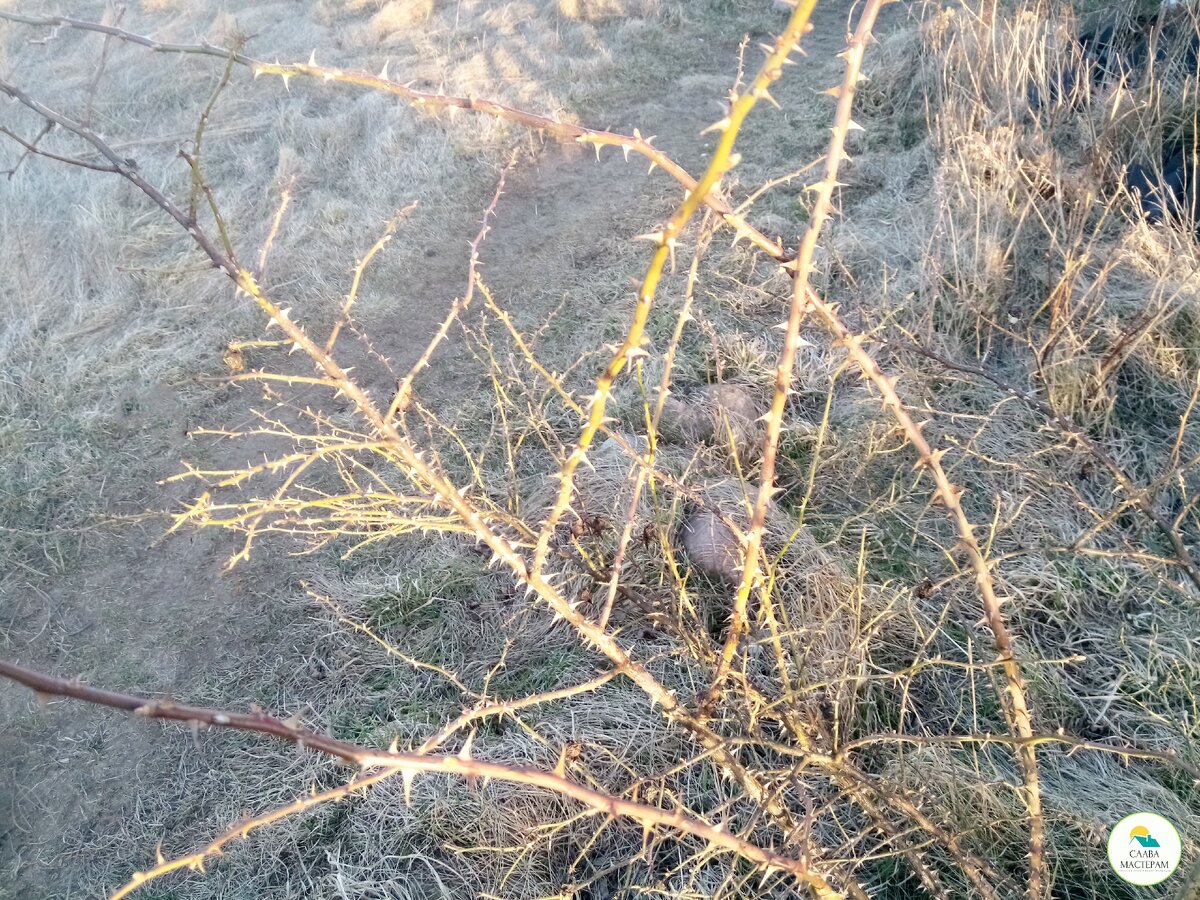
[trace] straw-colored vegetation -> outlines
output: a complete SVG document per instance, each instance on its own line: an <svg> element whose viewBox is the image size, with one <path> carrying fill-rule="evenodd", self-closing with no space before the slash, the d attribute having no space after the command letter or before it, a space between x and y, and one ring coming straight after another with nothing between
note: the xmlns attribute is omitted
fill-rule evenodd
<svg viewBox="0 0 1200 900"><path fill-rule="evenodd" d="M542 0L224 5L162 2L58 11L0 1L0 250L5 326L0 333L0 672L39 691L0 690L0 897L729 897L1144 897L1115 877L1104 856L1108 829L1126 813L1151 808L1177 823L1190 861L1200 842L1200 600L1198 262L1193 222L1144 222L1122 184L1122 168L1196 132L1196 75L1168 65L1139 80L1059 95L1047 88L1079 54L1071 39L1112 8L795 6L745 0Z"/></svg>

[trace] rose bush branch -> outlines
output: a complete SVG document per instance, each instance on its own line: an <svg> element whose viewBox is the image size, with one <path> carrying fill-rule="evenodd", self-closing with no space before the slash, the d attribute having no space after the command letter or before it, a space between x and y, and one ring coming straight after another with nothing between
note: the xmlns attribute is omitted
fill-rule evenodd
<svg viewBox="0 0 1200 900"><path fill-rule="evenodd" d="M416 489L457 521L453 530L468 532L491 551L493 563L501 563L526 590L546 603L556 617L566 621L584 645L599 652L647 695L667 719L693 735L719 769L737 782L752 801L765 805L787 833L792 829L789 818L775 798L775 793L729 749L726 739L714 731L626 650L616 638L598 625L552 583L554 576L529 563L519 545L510 540L470 496L460 490L396 424L387 420L385 413L352 377L308 332L266 294L250 271L222 251L216 243L176 205L145 179L93 132L35 100L16 86L0 79L0 89L34 112L88 142L125 178L180 224L215 266L232 281L240 295L247 296L287 338L295 349L304 353L337 392L346 397L377 440L385 444L390 457ZM822 877L813 873L814 888L825 897L839 895ZM658 275L671 248L665 242L660 245ZM794 49L799 26L788 33L787 53ZM717 182L716 171L726 172L727 158L709 174L711 183ZM688 205L688 218L700 204L699 195L693 195Z"/></svg>
<svg viewBox="0 0 1200 900"><path fill-rule="evenodd" d="M181 704L92 687L79 682L49 675L0 659L0 676L24 685L42 696L68 697L129 712L145 718L180 722L193 726L208 726L266 735L343 760L364 770L383 769L387 775L399 774L408 786L419 773L438 773L469 779L509 781L547 789L587 806L598 814L632 819L647 827L665 827L702 840L712 847L735 854L765 869L786 872L813 889L820 898L841 897L822 877L810 871L805 860L784 856L744 839L723 828L677 810L666 810L596 791L569 780L564 773L494 763L474 758L467 749L455 755L434 755L375 750L315 732L300 725L260 712L242 713ZM217 843L175 865L160 865L157 875L201 862L224 844ZM143 885L156 876L153 870L134 877L135 886ZM323 799L334 799L339 793Z"/></svg>

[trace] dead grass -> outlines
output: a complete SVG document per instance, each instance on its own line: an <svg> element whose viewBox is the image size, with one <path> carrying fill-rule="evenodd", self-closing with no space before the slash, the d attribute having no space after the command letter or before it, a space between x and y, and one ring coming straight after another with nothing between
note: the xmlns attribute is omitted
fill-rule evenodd
<svg viewBox="0 0 1200 900"><path fill-rule="evenodd" d="M656 0L558 0L558 10L560 14L569 19L591 22L602 22L625 16L645 16L656 11L660 5Z"/></svg>
<svg viewBox="0 0 1200 900"><path fill-rule="evenodd" d="M1181 572L1135 561L1132 553L1164 545L1162 536L1140 511L1129 511L1093 458L1057 428L1064 421L1098 442L1171 519L1181 508L1170 492L1190 496L1196 485L1190 452L1171 449L1197 440L1190 415L1196 373L1189 349L1196 306L1194 241L1168 225L1150 226L1138 221L1118 183L1122 160L1153 158L1162 123L1194 104L1194 86L1167 81L1163 90L1096 92L1074 110L1064 102L1033 110L1025 99L1068 59L1064 38L1078 26L1032 9L988 19L968 10L929 12L921 28L925 43L920 57L904 49L891 65L907 77L882 80L877 103L893 117L927 113L931 138L877 171L884 188L851 210L838 236L834 273L853 284L880 338L896 342L891 359L911 402L926 405L931 431L955 448L950 457L977 521L987 521L990 552L1013 557L999 568L1016 623L1033 659L1081 653L1087 661L1039 668L1032 678L1038 708L1082 734L1194 747L1193 699L1200 670L1181 616L1195 616L1196 595ZM1193 829L1196 795L1169 780L1147 787L1146 773L1073 758L1055 763L1046 788L1056 842L1073 862L1060 876L1063 889L1089 896L1123 896L1104 874L1104 859L1087 848L1110 816L1112 799L1148 795ZM899 500L889 513L863 505L889 554L903 553L903 568L934 566L922 548L937 538L918 506ZM951 783L968 784L949 754L921 751L918 778L944 783L945 813L961 824L1005 819L990 790L957 801ZM990 374L1001 385L904 351L913 344ZM1038 396L1062 419L1056 423L1028 408L1003 385ZM1186 514L1175 520L1190 548L1197 543L1196 523ZM1083 784L1103 785L1104 797L1077 794ZM1000 840L991 833L977 843L981 849ZM866 483L857 496L879 497ZM1153 662L1172 658L1169 674Z"/></svg>

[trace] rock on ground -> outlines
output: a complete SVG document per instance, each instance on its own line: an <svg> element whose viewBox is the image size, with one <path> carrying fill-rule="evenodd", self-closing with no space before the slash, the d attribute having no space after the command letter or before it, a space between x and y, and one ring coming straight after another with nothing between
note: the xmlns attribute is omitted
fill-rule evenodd
<svg viewBox="0 0 1200 900"><path fill-rule="evenodd" d="M757 455L762 438L762 428L758 420L761 414L760 404L746 387L731 382L704 386L688 395L681 396L671 395L666 399L660 424L660 435L668 442L686 444L704 444L729 447L732 437L732 446L740 457L747 458Z"/></svg>

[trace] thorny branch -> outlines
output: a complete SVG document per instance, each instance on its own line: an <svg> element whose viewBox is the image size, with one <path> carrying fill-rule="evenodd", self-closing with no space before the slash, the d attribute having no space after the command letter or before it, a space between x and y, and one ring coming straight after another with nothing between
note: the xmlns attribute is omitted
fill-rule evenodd
<svg viewBox="0 0 1200 900"><path fill-rule="evenodd" d="M647 355L643 346L645 329L661 277L669 260L673 259L678 237L705 197L740 161L733 148L742 124L759 100L770 99L769 88L782 74L783 65L797 48L800 38L810 28L809 21L817 0L803 0L796 7L789 20L752 82L733 98L728 116L711 127L721 134L704 177L659 233L647 236L656 244L654 256L639 289L634 315L621 345L598 381L590 405L586 424L571 454L561 468L559 493L540 535L534 558L536 570L544 564L555 527L572 501L575 471L583 461L603 421L606 407L614 382L626 365Z"/></svg>
<svg viewBox="0 0 1200 900"><path fill-rule="evenodd" d="M177 206L124 162L101 138L60 113L51 110L8 82L0 80L0 90L40 115L88 142L117 169L121 176L132 183L187 230L189 235L212 262L282 330L295 348L304 352L339 392L345 395L413 481L422 486L461 521L463 529L476 536L493 553L493 561L503 563L531 594L536 594L576 631L583 642L599 651L661 707L665 716L694 735L721 770L736 780L753 800L765 805L777 815L784 816L771 790L762 784L727 747L724 739L693 714L648 669L634 659L615 637L600 628L552 584L552 576L527 563L519 548L501 534L471 500L429 462L424 453L392 423L355 380L310 335L264 293L251 272L220 250L214 241ZM805 879L820 898L843 896L821 876L809 871ZM661 271L670 249L664 240L657 272ZM688 205L688 216L699 206L699 194L693 194ZM791 51L797 31L793 31L786 50ZM710 184L720 176L710 172Z"/></svg>
<svg viewBox="0 0 1200 900"><path fill-rule="evenodd" d="M868 0L848 48L843 54L847 64L844 79L837 93L839 99L826 164L826 177L816 185L816 198L797 258L786 265L793 270L794 290L785 329L785 339L775 370L775 381L771 407L766 417L767 426L759 488L744 548L742 572L731 616L729 632L722 649L719 665L705 702L710 707L715 703L747 626L750 594L758 587L760 550L768 512L775 490L775 467L786 402L792 387L792 372L797 352L800 348L800 331L807 314L807 295L816 245L828 216L843 152L845 137L852 125L854 91L859 79L863 52L882 4L881 0Z"/></svg>
<svg viewBox="0 0 1200 900"><path fill-rule="evenodd" d="M267 735L337 758L365 770L384 769L382 777L399 774L408 787L419 773L439 773L470 779L510 781L551 790L607 816L630 818L648 827L665 827L699 838L714 847L734 853L764 868L785 871L828 897L838 896L820 876L808 870L807 863L760 847L721 828L677 810L671 811L604 794L571 781L563 773L503 765L473 758L467 745L458 755L433 755L375 750L326 736L263 712L242 713L190 706L91 687L76 681L51 676L0 659L0 675L17 682L42 695L68 697L129 712L150 719L160 719ZM155 877L185 866L196 866L227 842L218 840L195 855L134 876L132 886L140 886ZM345 791L328 793L324 800L340 798ZM127 890L113 896L126 896ZM238 834L246 827L235 827Z"/></svg>
<svg viewBox="0 0 1200 900"><path fill-rule="evenodd" d="M415 378L427 367L434 353L447 336L453 324L471 304L479 281L478 273L480 250L491 228L491 222L504 191L506 176L509 170L515 165L517 156L514 150L506 167L501 173L491 201L483 214L480 229L470 244L466 290L461 297L456 298L444 319L420 356L400 382L385 415L385 419L390 422L407 407ZM327 348L332 351L332 344Z"/></svg>
<svg viewBox="0 0 1200 900"><path fill-rule="evenodd" d="M627 156L631 151L649 160L652 168L660 167L692 194L699 184L684 168L652 145L653 137L645 138L636 130L630 135L588 128L512 107L483 98L449 96L420 91L389 78L386 64L378 75L356 70L346 70L318 65L314 54L306 64L269 62L253 58L234 48L218 47L208 43L188 44L162 42L109 25L66 16L33 16L0 11L0 18L27 25L95 32L148 48L156 52L192 54L221 58L250 69L256 77L266 74L281 77L286 84L291 77L304 77L366 87L395 95L418 108L428 110L463 109L514 122L552 135L560 140L593 146L598 155L601 147L617 147ZM753 228L711 185L701 192L702 202L714 210L735 232L737 239L746 239L778 261L787 261L789 257L782 245Z"/></svg>
<svg viewBox="0 0 1200 900"><path fill-rule="evenodd" d="M982 548L959 500L961 493L940 464L944 450L933 450L881 367L831 304L817 295L810 284L817 242L829 217L844 153L863 56L882 0L868 0L846 51L843 85L830 91L838 100L833 132L807 230L795 258L751 227L735 212L720 194L720 182L738 161L732 149L743 120L779 76L808 24L815 0L800 3L755 79L734 89L728 116L715 126L722 138L699 182L643 138L587 129L473 97L450 97L416 91L387 77L308 64L268 63L213 45L166 44L107 25L64 17L37 17L0 12L0 17L23 24L90 31L162 52L199 54L227 61L222 87L236 64L258 75L317 78L386 91L422 109L468 109L544 131L562 139L641 154L688 188L688 197L653 241L654 257L640 287L632 322L587 404L578 404L556 377L542 368L476 274L479 251L504 189L502 176L471 249L466 292L455 304L417 365L404 377L386 409L375 403L333 357L338 331L348 323L363 270L390 237L391 226L357 265L341 315L326 341L315 340L266 294L258 282L289 197L286 193L254 272L242 267L228 241L213 241L197 224L194 209L199 190L217 214L216 202L192 157L193 189L187 213L156 189L89 128L39 103L15 86L0 82L0 89L47 121L89 143L106 163L50 154L4 129L30 153L122 176L180 224L207 256L318 368L317 378L250 373L243 377L323 386L346 396L371 429L369 442L338 445L382 450L414 484L421 503L437 507L438 527L472 533L534 595L612 663L605 673L574 687L518 700L480 700L413 753L381 752L340 741L260 713L242 714L183 706L106 692L0 662L0 673L42 693L73 697L150 716L265 733L342 759L372 771L367 777L234 826L200 851L138 874L125 891L179 868L199 866L234 838L318 802L330 802L398 774L409 784L416 771L502 779L548 788L603 814L673 829L804 881L819 897L866 896L858 884L832 882L809 866L818 856L811 843L811 808L798 823L782 797L799 784L799 772L815 769L835 782L912 868L932 895L944 895L938 865L922 857L929 844L952 857L980 897L998 897L995 874L958 836L928 815L921 791L894 790L852 763L851 756L879 744L993 745L1009 748L1018 759L1029 822L1029 900L1045 896L1044 824L1036 750L1048 744L1176 764L1195 776L1194 768L1169 754L1034 732L1022 673L991 574L999 559ZM706 644L698 656L714 673L696 713L633 655L607 628L631 531L626 523L612 570L594 570L610 589L598 622L544 569L554 550L555 525L571 510L574 477L597 433L606 433L605 407L615 380L632 364L641 375L644 330L660 281L685 227L703 205L791 272L794 285L768 414L757 498L743 544L744 561L727 633L718 653ZM913 735L898 732L845 739L796 703L780 634L761 563L763 528L774 494L780 437L804 322L814 314L878 392L935 482L935 497L945 506L973 572L1006 686L1001 700L1011 734ZM558 496L540 532L504 518L478 502L469 487L454 484L404 427L412 383L478 288L499 315L530 364L586 423L562 470ZM732 777L797 855L787 856L694 815L610 796L570 782L562 767L552 772L499 765L460 756L432 756L427 753L488 715L509 715L527 705L591 691L619 675L633 680L670 720L692 734L718 769ZM734 664L752 620L751 599L758 597L775 646L784 699L772 697ZM687 319L700 250L693 259L687 299L673 336L656 411L650 417L651 453L644 456L623 443L622 449L640 463L637 490L656 477L653 440L670 381L671 357ZM736 688L747 707L731 716L748 736L730 738L713 716L722 700ZM1200 586L1194 563L1169 522L1154 520L1169 538L1188 576ZM1114 464L1106 466L1117 481L1154 517L1149 497ZM786 767L760 769L747 759L771 752L785 759ZM253 504L230 505L231 523L255 516ZM890 816L902 816L912 827L904 832L889 825ZM222 472L235 485L254 473ZM281 467L297 461L288 456L264 465ZM783 734L779 740L766 736L762 723ZM1076 439L1065 423L1034 406ZM380 504L411 499L380 495ZM298 453L301 462L324 451ZM465 691L452 674L438 670Z"/></svg>
<svg viewBox="0 0 1200 900"><path fill-rule="evenodd" d="M1014 736L1020 740L1015 750L1024 783L1024 798L1030 821L1030 875L1027 893L1030 900L1042 900L1045 888L1045 821L1042 809L1036 747L1030 740L1033 736L1032 718L1026 698L1025 683L989 565L974 534L975 526L968 520L959 499L964 490L951 482L940 462L946 450L933 450L895 391L896 379L885 374L874 359L864 348L864 337L848 329L835 310L814 293L809 292L809 303L836 337L856 366L879 390L885 405L902 428L919 456L918 467L929 468L937 487L936 497L946 508L959 536L960 545L968 557L983 604L985 618L994 638L998 658L1003 666L1007 687L1001 699Z"/></svg>

